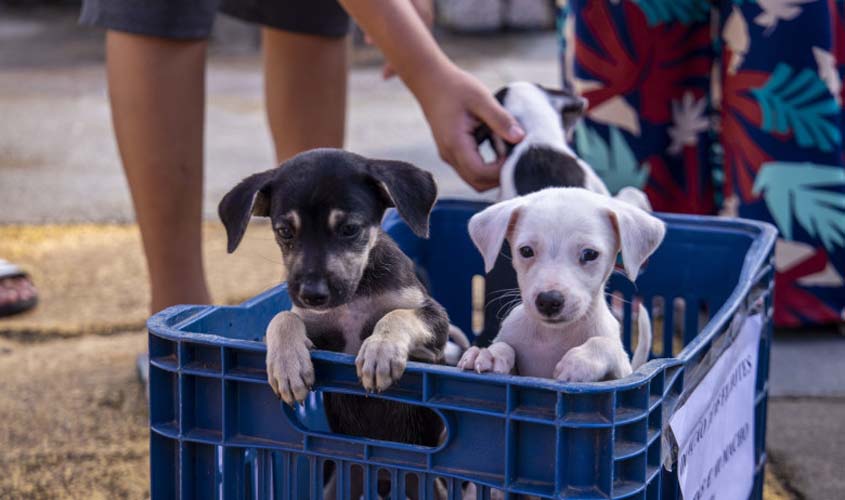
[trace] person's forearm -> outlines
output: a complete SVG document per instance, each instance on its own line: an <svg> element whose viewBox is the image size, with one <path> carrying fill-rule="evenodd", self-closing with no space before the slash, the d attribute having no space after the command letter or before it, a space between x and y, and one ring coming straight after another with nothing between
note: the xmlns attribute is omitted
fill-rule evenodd
<svg viewBox="0 0 845 500"><path fill-rule="evenodd" d="M517 122L497 101L483 83L458 67L442 52L417 12L412 0L338 0L381 50L394 70L415 96L428 122L441 158L454 167L460 176L479 192L499 185L500 160L486 164L479 153L474 132L480 124L486 124L497 135L512 143L518 143L525 135Z"/></svg>
<svg viewBox="0 0 845 500"><path fill-rule="evenodd" d="M452 67L452 63L440 49L433 37L408 0L339 0L343 6L382 51L389 62L403 81L418 99L426 98L426 90L436 87L426 84L435 82L445 70Z"/></svg>

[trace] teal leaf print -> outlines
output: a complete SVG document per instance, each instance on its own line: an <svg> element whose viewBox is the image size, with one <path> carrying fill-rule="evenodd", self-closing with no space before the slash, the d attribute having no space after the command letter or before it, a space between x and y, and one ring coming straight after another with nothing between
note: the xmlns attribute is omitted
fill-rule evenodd
<svg viewBox="0 0 845 500"><path fill-rule="evenodd" d="M788 64L779 63L766 83L762 87L750 90L759 103L762 113L762 123L761 127L764 131L784 134L792 131L800 147L815 147L824 152L830 152L841 143L841 133L835 124L835 120L839 112L839 107L825 84L812 69L806 68L796 74Z"/></svg>
<svg viewBox="0 0 845 500"><path fill-rule="evenodd" d="M557 14L555 19L557 36L560 52L558 53L562 54L565 52L567 43L565 28L566 21L570 13L568 4L557 7Z"/></svg>
<svg viewBox="0 0 845 500"><path fill-rule="evenodd" d="M697 21L702 21L708 19L710 15L710 3L705 0L634 0L646 16L649 26L653 26L670 22L678 21L684 24L690 24Z"/></svg>
<svg viewBox="0 0 845 500"><path fill-rule="evenodd" d="M753 192L758 195L762 192L769 210L785 238L791 240L793 236L793 217L811 237L820 239L828 251L837 246L845 246L845 170L840 166L828 166L809 163L769 162L763 164L754 184Z"/></svg>
<svg viewBox="0 0 845 500"><path fill-rule="evenodd" d="M604 140L597 131L586 126L582 121L576 126L575 139L575 146L582 159L588 163L604 181L609 191L614 194L626 186L633 186L641 189L645 186L649 173L648 165L640 166L633 152L617 127L609 127L609 142Z"/></svg>

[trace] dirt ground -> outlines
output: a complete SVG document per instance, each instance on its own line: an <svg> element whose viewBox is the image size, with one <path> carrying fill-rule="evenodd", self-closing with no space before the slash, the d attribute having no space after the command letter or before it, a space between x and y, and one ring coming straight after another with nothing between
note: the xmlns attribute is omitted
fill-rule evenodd
<svg viewBox="0 0 845 500"><path fill-rule="evenodd" d="M88 334L101 334L143 329L148 313L148 279L141 249L140 234L135 224L93 225L0 226L0 256L21 266L31 274L39 290L40 302L38 307L27 313L0 320L0 336L31 341ZM221 223L209 222L204 225L204 261L214 303L236 303L279 283L282 278L281 258L268 225L256 220L249 228L239 249L232 255L226 253L225 233Z"/></svg>
<svg viewBox="0 0 845 500"><path fill-rule="evenodd" d="M90 336L31 344L0 340L0 443L4 443L0 451L0 498L144 498L148 496L149 433L147 427L146 399L135 372L135 357L146 349L146 333L137 332L107 336Z"/></svg>
<svg viewBox="0 0 845 500"><path fill-rule="evenodd" d="M144 323L148 315L148 284L136 225L72 225L68 226L0 226L0 255L29 271L39 289L40 303L32 312L0 320L0 471L0 498L148 498L149 440L146 400L136 374L135 357L146 350ZM280 258L267 225L258 223L252 225L237 253L227 256L222 225L209 222L204 228L204 254L210 287L216 303L236 303L282 281Z"/></svg>

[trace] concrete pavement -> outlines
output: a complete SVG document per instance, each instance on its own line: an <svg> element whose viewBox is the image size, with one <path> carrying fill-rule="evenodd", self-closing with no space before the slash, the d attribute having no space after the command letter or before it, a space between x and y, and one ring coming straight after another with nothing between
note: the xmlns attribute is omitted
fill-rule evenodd
<svg viewBox="0 0 845 500"><path fill-rule="evenodd" d="M772 366L789 368L773 370L770 376L771 396L777 398L799 398L804 397L827 398L845 398L845 337L830 331L804 331L800 332L783 332L777 336L772 352Z"/></svg>
<svg viewBox="0 0 845 500"><path fill-rule="evenodd" d="M767 444L771 466L779 477L785 480L789 489L808 500L831 500L845 498L845 439L843 433L845 422L845 399L841 398L777 398L770 400L769 409Z"/></svg>
<svg viewBox="0 0 845 500"><path fill-rule="evenodd" d="M785 478L788 486L803 498L821 500L845 498L845 428L845 337L833 331L781 332L776 338L772 351L770 379L770 394L767 445L773 466L780 477Z"/></svg>
<svg viewBox="0 0 845 500"><path fill-rule="evenodd" d="M77 29L72 23L74 14L64 13L50 22L18 18L23 27L16 27L14 15L6 15L0 27L0 179L0 223L46 223L124 221L132 220L131 204L113 138L103 68L98 56L102 54L101 36L97 31ZM230 42L214 44L208 72L207 95L205 215L216 218L216 205L224 193L242 177L276 165L263 111L260 60L254 50L247 50L235 29ZM377 64L354 68L350 75L347 133L348 149L365 155L408 160L432 171L437 177L443 196L476 196L438 157L429 129L413 97L397 79L383 82ZM493 89L516 78L554 85L558 82L557 47L553 33L498 37L444 38L444 46L457 62ZM40 54L31 59L21 54Z"/></svg>

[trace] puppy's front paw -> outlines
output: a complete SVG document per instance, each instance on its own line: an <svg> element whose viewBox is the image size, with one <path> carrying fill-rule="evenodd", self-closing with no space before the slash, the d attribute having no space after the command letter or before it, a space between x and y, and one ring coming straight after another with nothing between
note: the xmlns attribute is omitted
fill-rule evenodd
<svg viewBox="0 0 845 500"><path fill-rule="evenodd" d="M474 370L479 373L488 372L493 372L502 374L506 374L512 371L514 364L514 360L513 349L499 342L493 344L490 348L481 348L474 346L467 350L462 357L457 366L461 370Z"/></svg>
<svg viewBox="0 0 845 500"><path fill-rule="evenodd" d="M596 382L605 378L606 370L602 364L592 359L577 348L573 348L565 354L557 364L554 371L554 378L560 381L569 382Z"/></svg>
<svg viewBox="0 0 845 500"><path fill-rule="evenodd" d="M314 346L307 336L305 326L301 319L292 312L287 311L279 314L273 319L268 327L266 336L267 350L266 362L268 381L276 395L289 405L305 400L315 380L313 367L310 356L310 348Z"/></svg>
<svg viewBox="0 0 845 500"><path fill-rule="evenodd" d="M456 367L461 370L471 370L475 369L475 363L482 348L475 346L473 346L466 350L458 362Z"/></svg>
<svg viewBox="0 0 845 500"><path fill-rule="evenodd" d="M364 388L368 391L383 391L399 380L404 372L408 358L408 350L406 346L387 335L373 333L369 338L365 339L360 348L356 360L356 366L357 374Z"/></svg>

